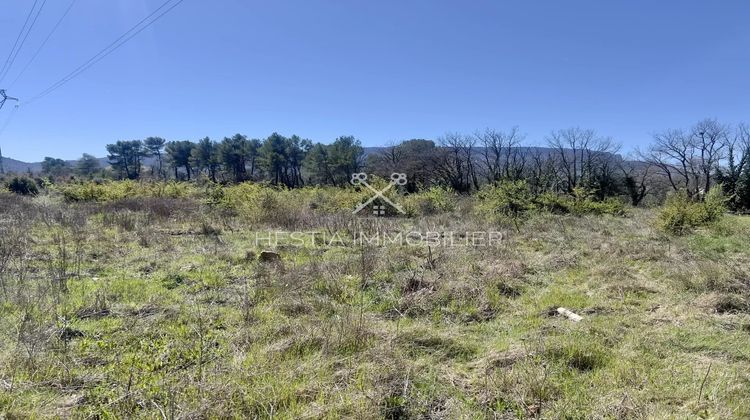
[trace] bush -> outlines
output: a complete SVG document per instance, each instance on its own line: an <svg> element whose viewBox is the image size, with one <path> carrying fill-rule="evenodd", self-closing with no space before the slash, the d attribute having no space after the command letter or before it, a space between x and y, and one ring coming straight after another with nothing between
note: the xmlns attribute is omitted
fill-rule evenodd
<svg viewBox="0 0 750 420"><path fill-rule="evenodd" d="M727 209L727 200L723 193L721 186L717 186L710 190L702 202L693 200L684 193L678 193L670 195L667 199L658 216L658 227L663 230L670 233L680 235L688 232L696 228L709 225L714 223L720 221Z"/></svg>
<svg viewBox="0 0 750 420"><path fill-rule="evenodd" d="M536 210L559 214L572 214L578 216L590 214L599 215L625 216L625 205L617 199L609 198L603 201L596 201L592 195L581 189L575 189L573 196L563 196L552 193L545 193L535 196L530 191L525 181L507 181L499 184L484 187L478 194L479 203L478 208L479 212L488 215L497 221L504 222L511 222L518 229L519 224L527 218L530 211Z"/></svg>
<svg viewBox="0 0 750 420"><path fill-rule="evenodd" d="M294 226L303 216L304 203L292 196L292 192L282 188L274 188L251 182L246 182L239 184L225 187L219 205L234 212L251 223L267 223L281 227L287 227Z"/></svg>
<svg viewBox="0 0 750 420"><path fill-rule="evenodd" d="M577 216L588 215L586 214L600 215L625 216L625 209L623 203L614 198L608 198L603 201L597 201L589 199L579 200L572 200L571 213Z"/></svg>
<svg viewBox="0 0 750 420"><path fill-rule="evenodd" d="M26 177L14 177L8 182L7 187L10 191L20 195L29 195L33 196L39 193L38 187L33 179Z"/></svg>
<svg viewBox="0 0 750 420"><path fill-rule="evenodd" d="M57 187L67 201L84 202L92 201L95 202L103 202L118 199L122 199L127 196L121 188L116 188L114 183L89 181L89 182L65 184Z"/></svg>
<svg viewBox="0 0 750 420"><path fill-rule="evenodd" d="M359 204L367 199L367 194L370 190L364 191L357 191L354 187L350 186L346 188L328 187L314 186L316 187L306 187L302 189L293 191L298 198L297 199L306 203L307 207L317 212L330 214L343 212L348 213L352 211Z"/></svg>
<svg viewBox="0 0 750 420"><path fill-rule="evenodd" d="M200 191L194 184L182 182L141 182L129 180L121 181L91 181L58 185L58 189L66 200L78 202L103 202L133 198L188 198L200 196Z"/></svg>
<svg viewBox="0 0 750 420"><path fill-rule="evenodd" d="M720 220L727 211L729 198L727 198L724 194L722 185L717 185L706 194L703 204L705 210L706 220L709 222L714 222Z"/></svg>
<svg viewBox="0 0 750 420"><path fill-rule="evenodd" d="M535 198L534 202L537 207L542 210L557 214L572 214L577 216L581 216L589 214L598 215L624 216L626 214L625 210L625 206L620 200L613 198L608 198L602 201L596 201L592 194L583 189L575 189L572 196L563 196L551 193L544 193Z"/></svg>
<svg viewBox="0 0 750 420"><path fill-rule="evenodd" d="M443 187L438 186L434 186L429 189L419 193L411 194L403 199L405 210L409 216L422 215L429 215L441 212L449 212L455 209L457 201L457 197L454 192Z"/></svg>
<svg viewBox="0 0 750 420"><path fill-rule="evenodd" d="M533 198L526 181L507 181L494 185L489 185L482 188L478 194L479 203L477 207L479 212L488 216L495 221L508 224L512 223L518 231L519 225L528 218L528 213L534 209Z"/></svg>
<svg viewBox="0 0 750 420"><path fill-rule="evenodd" d="M369 190L364 188L357 189L352 186L344 188L319 186L290 189L249 182L242 183L209 190L209 202L236 213L252 223L268 224L283 227L299 227L304 224L323 214L349 214L361 203L370 198L371 194ZM388 190L384 195L398 202L400 199L395 198L396 193ZM388 184L374 180L372 184L377 190ZM388 206L389 211L394 211Z"/></svg>
<svg viewBox="0 0 750 420"><path fill-rule="evenodd" d="M557 194L548 192L538 195L534 200L536 207L543 211L555 214L567 214L571 213L569 200Z"/></svg>

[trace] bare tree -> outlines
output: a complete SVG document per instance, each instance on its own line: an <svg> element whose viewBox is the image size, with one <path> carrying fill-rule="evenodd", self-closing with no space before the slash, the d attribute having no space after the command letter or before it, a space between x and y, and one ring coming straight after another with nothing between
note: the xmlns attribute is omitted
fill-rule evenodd
<svg viewBox="0 0 750 420"><path fill-rule="evenodd" d="M604 199L608 196L613 196L618 194L620 190L620 180L617 174L617 170L621 162L621 158L618 154L621 146L610 137L598 138L592 148L588 149L584 152L584 179L589 187L594 187L599 199Z"/></svg>
<svg viewBox="0 0 750 420"><path fill-rule="evenodd" d="M474 159L474 150L476 143L476 138L471 136L466 136L456 133L448 133L439 139L439 143L442 149L434 162L436 171L441 179L457 191L462 192L469 192L472 188L479 189L479 186Z"/></svg>
<svg viewBox="0 0 750 420"><path fill-rule="evenodd" d="M698 170L695 165L695 148L690 139L683 131L670 129L653 136L653 143L645 153L640 153L641 157L648 163L656 167L667 179L671 187L676 191L684 189L688 195L692 197L697 193L698 184Z"/></svg>
<svg viewBox="0 0 750 420"><path fill-rule="evenodd" d="M651 176L654 168L651 164L642 162L632 161L625 161L620 164L620 169L623 173L625 190L629 197L633 206L638 206L652 190Z"/></svg>
<svg viewBox="0 0 750 420"><path fill-rule="evenodd" d="M514 127L508 132L497 131L493 129L486 129L484 133L477 132L474 136L482 145L481 155L484 173L486 180L491 183L503 179L508 179L515 180L521 178L526 162L526 156L520 148L522 142L525 136L519 133L518 127Z"/></svg>
<svg viewBox="0 0 750 420"><path fill-rule="evenodd" d="M518 145L514 145L507 149L505 162L506 162L505 168L506 178L513 180L518 180L522 179L526 168L527 160L527 155L520 144L520 138Z"/></svg>
<svg viewBox="0 0 750 420"><path fill-rule="evenodd" d="M388 178L393 172L406 173L408 181L406 187L409 192L414 192L421 188L428 188L435 180L433 165L439 152L433 141L421 139L412 139L396 144L391 144L379 153L371 155L368 160L368 169L381 176Z"/></svg>
<svg viewBox="0 0 750 420"><path fill-rule="evenodd" d="M368 157L367 166L378 172L378 175L387 176L391 173L401 170L401 168L403 161L406 157L403 148L399 147L400 145L394 142L390 142L384 149Z"/></svg>
<svg viewBox="0 0 750 420"><path fill-rule="evenodd" d="M557 163L554 155L547 152L540 148L530 148L528 154L530 164L526 172L532 192L537 193L547 192L555 190L560 182L557 169Z"/></svg>
<svg viewBox="0 0 750 420"><path fill-rule="evenodd" d="M713 172L718 166L723 157L728 141L728 137L729 127L720 123L713 119L705 119L694 126L691 132L690 141L698 151L697 154L699 158L698 166L703 183L703 193L707 193L710 190Z"/></svg>
<svg viewBox="0 0 750 420"><path fill-rule="evenodd" d="M581 175L580 150L588 147L589 143L593 141L594 135L593 130L583 130L576 127L564 130L560 130L552 132L547 140L550 147L556 150L560 161L560 168L567 183L566 188L569 192L578 186L579 180Z"/></svg>
<svg viewBox="0 0 750 420"><path fill-rule="evenodd" d="M730 142L729 137L729 127L712 119L706 119L696 124L687 134L681 130L670 129L654 135L654 142L645 153L640 153L643 159L658 168L662 175L665 176L674 190L683 190L691 197L701 196L709 191L714 182L714 171L718 170L722 161L727 155L727 149Z"/></svg>
<svg viewBox="0 0 750 420"><path fill-rule="evenodd" d="M556 151L558 166L564 180L564 188L567 192L571 192L577 187L586 185L590 186L601 182L595 178L602 175L609 179L613 172L611 164L613 156L619 148L610 138L599 137L594 130L574 127L568 129L553 131L547 139L549 146Z"/></svg>

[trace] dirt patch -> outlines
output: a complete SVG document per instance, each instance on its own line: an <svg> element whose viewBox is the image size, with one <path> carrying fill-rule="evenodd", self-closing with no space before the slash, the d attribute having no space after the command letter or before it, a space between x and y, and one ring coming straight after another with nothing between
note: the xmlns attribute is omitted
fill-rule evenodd
<svg viewBox="0 0 750 420"><path fill-rule="evenodd" d="M727 314L750 313L750 303L746 297L740 294L724 293L708 293L698 297L695 302L697 306L707 311L722 314Z"/></svg>
<svg viewBox="0 0 750 420"><path fill-rule="evenodd" d="M67 418L71 417L74 409L85 402L85 397L81 395L77 394L73 394L64 397L57 402L56 406L58 411L57 412L58 415L63 418Z"/></svg>
<svg viewBox="0 0 750 420"><path fill-rule="evenodd" d="M475 355L477 350L475 346L464 341L445 336L432 334L425 331L422 332L414 331L405 334L399 338L409 349L411 353L418 354L418 353L431 354L442 359L463 360L469 360Z"/></svg>
<svg viewBox="0 0 750 420"><path fill-rule="evenodd" d="M510 298L515 298L520 297L523 292L522 286L516 282L511 281L507 280L500 280L495 286L497 291L503 296Z"/></svg>
<svg viewBox="0 0 750 420"><path fill-rule="evenodd" d="M76 318L81 319L97 319L109 316L111 313L108 308L103 308L89 307L87 308L83 308L79 310L76 314Z"/></svg>
<svg viewBox="0 0 750 420"><path fill-rule="evenodd" d="M728 313L746 313L750 312L750 304L746 298L740 295L734 294L729 294L725 295L720 295L714 307L716 311L721 314Z"/></svg>
<svg viewBox="0 0 750 420"><path fill-rule="evenodd" d="M271 251L262 251L259 255L258 260L264 263L277 263L281 262L281 254Z"/></svg>
<svg viewBox="0 0 750 420"><path fill-rule="evenodd" d="M522 348L513 348L503 351L492 351L486 356L472 363L470 366L475 369L480 369L484 371L488 371L496 369L504 369L512 367L515 364L525 359L530 356Z"/></svg>
<svg viewBox="0 0 750 420"><path fill-rule="evenodd" d="M172 308L161 307L151 304L147 304L139 307L130 307L122 311L122 315L132 317L145 318L161 314L174 314L175 312Z"/></svg>
<svg viewBox="0 0 750 420"><path fill-rule="evenodd" d="M606 286L610 296L621 298L628 295L640 298L644 298L653 294L658 293L658 290L642 284L634 283L622 283Z"/></svg>
<svg viewBox="0 0 750 420"><path fill-rule="evenodd" d="M597 314L601 315L613 313L615 311L611 308L609 308L601 306L596 306L587 308L581 310L580 314L591 315L597 315Z"/></svg>
<svg viewBox="0 0 750 420"><path fill-rule="evenodd" d="M84 333L79 330L69 327L64 327L59 331L59 335L60 339L67 342L72 340L76 338L80 338L84 337Z"/></svg>

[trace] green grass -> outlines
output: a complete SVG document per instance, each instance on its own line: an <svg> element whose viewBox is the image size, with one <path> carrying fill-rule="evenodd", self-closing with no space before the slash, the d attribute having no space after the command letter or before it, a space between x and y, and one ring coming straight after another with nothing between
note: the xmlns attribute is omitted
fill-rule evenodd
<svg viewBox="0 0 750 420"><path fill-rule="evenodd" d="M630 208L628 217L534 215L517 231L505 228L505 240L496 247L430 247L411 245L366 248L305 245L281 246L282 264L261 264L255 256L266 247L254 245L255 233L278 230L274 224L263 225L204 206L197 212L179 208L169 217L97 204L67 205L42 196L30 202L32 206L52 206L87 223L70 223L40 211L16 223L28 227L27 246L18 262L27 261L22 277L5 275L7 293L0 298L0 417L152 418L156 417L399 418L426 417L467 418L592 418L740 418L750 416L750 306L743 306L749 298L750 249L746 246L750 218L733 216L718 225L675 238L655 230L653 212ZM424 229L478 231L488 228L484 219L439 213L420 218L386 218L367 222L389 231ZM346 237L357 221L324 214L303 223L303 230L336 230ZM579 324L555 314L561 305L585 317ZM64 267L66 287L54 279ZM219 230L201 227L208 221Z"/></svg>

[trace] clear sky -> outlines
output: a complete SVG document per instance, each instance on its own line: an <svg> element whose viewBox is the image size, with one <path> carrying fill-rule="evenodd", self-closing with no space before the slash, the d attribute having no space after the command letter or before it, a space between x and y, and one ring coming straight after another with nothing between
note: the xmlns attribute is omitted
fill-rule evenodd
<svg viewBox="0 0 750 420"><path fill-rule="evenodd" d="M169 140L198 139L206 135L216 139L239 132L258 139L276 131L327 143L340 135L354 135L369 147L408 138L436 138L447 131L468 133L487 127L502 129L518 125L532 144L542 144L550 130L580 125L616 139L628 150L648 142L652 132L673 127L687 127L701 118L714 117L729 123L750 121L750 1L559 1L453 1L187 0L124 46L50 95L19 109L0 138L3 155L32 162L47 156L75 159L85 152L104 157L105 143L161 135ZM48 0L8 76L0 84L11 96L30 99L95 54L159 5L163 0L79 0L20 80L9 86L67 7L69 0ZM4 0L0 17L0 65L8 55L33 0ZM0 112L0 127L13 108L9 102Z"/></svg>

